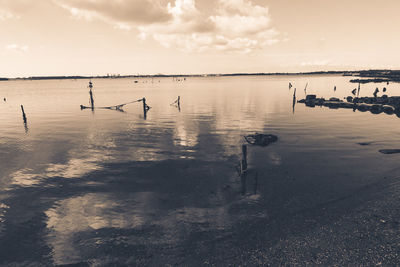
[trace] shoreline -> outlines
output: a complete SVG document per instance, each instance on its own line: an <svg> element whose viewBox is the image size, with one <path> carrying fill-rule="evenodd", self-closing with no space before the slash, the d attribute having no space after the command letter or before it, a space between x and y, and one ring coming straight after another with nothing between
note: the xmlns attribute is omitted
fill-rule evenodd
<svg viewBox="0 0 400 267"><path fill-rule="evenodd" d="M285 73L281 72L271 73L237 73L215 74L166 74L144 75L108 75L86 76L77 75L69 76L38 76L24 77L10 78L0 77L0 81L19 80L53 80L76 79L111 79L134 78L177 78L200 77L225 77L248 76L285 76L318 75L337 75L362 78L360 79L353 79L349 82L356 83L365 83L396 82L400 82L400 70L363 70L359 71L321 71L309 72Z"/></svg>

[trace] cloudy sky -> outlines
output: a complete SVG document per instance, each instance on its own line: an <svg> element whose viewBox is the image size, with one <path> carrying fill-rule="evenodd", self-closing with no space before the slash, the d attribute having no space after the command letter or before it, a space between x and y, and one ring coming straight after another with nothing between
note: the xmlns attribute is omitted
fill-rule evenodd
<svg viewBox="0 0 400 267"><path fill-rule="evenodd" d="M400 24L400 0L395 0L0 0L0 77L9 77L47 75L69 75L146 74L261 72L289 72L323 70L345 70L379 68L400 68L400 36L398 32Z"/></svg>

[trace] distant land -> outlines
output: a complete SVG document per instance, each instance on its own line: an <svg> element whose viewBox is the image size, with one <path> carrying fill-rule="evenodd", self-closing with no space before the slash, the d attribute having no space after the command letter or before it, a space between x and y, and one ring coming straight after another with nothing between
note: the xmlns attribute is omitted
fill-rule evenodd
<svg viewBox="0 0 400 267"><path fill-rule="evenodd" d="M114 75L92 76L37 76L17 78L0 78L0 81L15 80L45 80L68 79L87 79L102 78L106 79L108 78L112 79L119 78L154 78L175 77L177 78L182 77L213 77L236 76L282 76L305 75L338 75L359 77L357 79L353 79L349 82L358 83L381 82L400 82L400 70L363 70L359 71L323 71L309 72L287 73L242 73L220 74L166 74L144 75Z"/></svg>

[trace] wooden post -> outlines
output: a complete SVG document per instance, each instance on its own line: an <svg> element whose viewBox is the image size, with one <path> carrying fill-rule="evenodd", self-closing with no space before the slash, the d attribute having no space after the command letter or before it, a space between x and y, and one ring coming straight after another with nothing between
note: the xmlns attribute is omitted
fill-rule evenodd
<svg viewBox="0 0 400 267"><path fill-rule="evenodd" d="M142 101L143 103L143 107L144 117L145 121L147 117L147 108L146 101L145 97L143 97Z"/></svg>
<svg viewBox="0 0 400 267"><path fill-rule="evenodd" d="M246 145L242 145L242 153L241 170L241 175L242 191L242 195L245 195L246 191L247 166L247 147Z"/></svg>
<svg viewBox="0 0 400 267"><path fill-rule="evenodd" d="M178 107L179 112L180 110L180 96L178 96L178 101L177 103Z"/></svg>
<svg viewBox="0 0 400 267"><path fill-rule="evenodd" d="M242 145L242 169L241 167L242 173L247 171L247 145Z"/></svg>
<svg viewBox="0 0 400 267"><path fill-rule="evenodd" d="M94 103L92 90L90 89L89 93L90 95L90 99L91 109L94 110Z"/></svg>
<svg viewBox="0 0 400 267"><path fill-rule="evenodd" d="M22 114L23 116L23 120L26 125L27 121L26 115L24 111L23 105L21 105Z"/></svg>

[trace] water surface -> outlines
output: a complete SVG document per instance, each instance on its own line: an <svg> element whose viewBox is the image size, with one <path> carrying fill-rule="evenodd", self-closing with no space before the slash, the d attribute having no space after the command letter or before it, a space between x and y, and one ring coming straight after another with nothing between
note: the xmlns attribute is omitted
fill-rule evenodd
<svg viewBox="0 0 400 267"><path fill-rule="evenodd" d="M288 90L289 80L296 88L297 100L311 93L321 97L346 97L357 85L349 83L349 77L335 76L256 76L252 77L215 77L189 78L178 83L171 78L141 79L135 84L132 79L94 79L95 105L110 106L146 97L150 109L145 118L141 103L126 105L123 112L102 109L80 110L79 105L89 105L88 80L10 81L0 82L0 97L8 100L0 104L0 264L56 265L81 263L93 265L121 264L126 265L194 264L287 263L284 258L277 256L276 248L291 240L306 236L363 206L363 202L376 196L371 186L397 181L399 155L380 155L379 149L400 148L399 120L397 116L322 107L309 108L301 104L292 105L293 88ZM244 140L242 136L256 132L277 134L279 141L267 147L248 147L250 170L246 183L241 182L235 170ZM361 95L371 96L376 87L388 87L388 95L400 95L399 84L362 84ZM170 105L179 95L181 99L180 109ZM22 121L21 104L26 108L27 124ZM388 188L375 189L382 195ZM255 173L259 179L255 188Z"/></svg>

